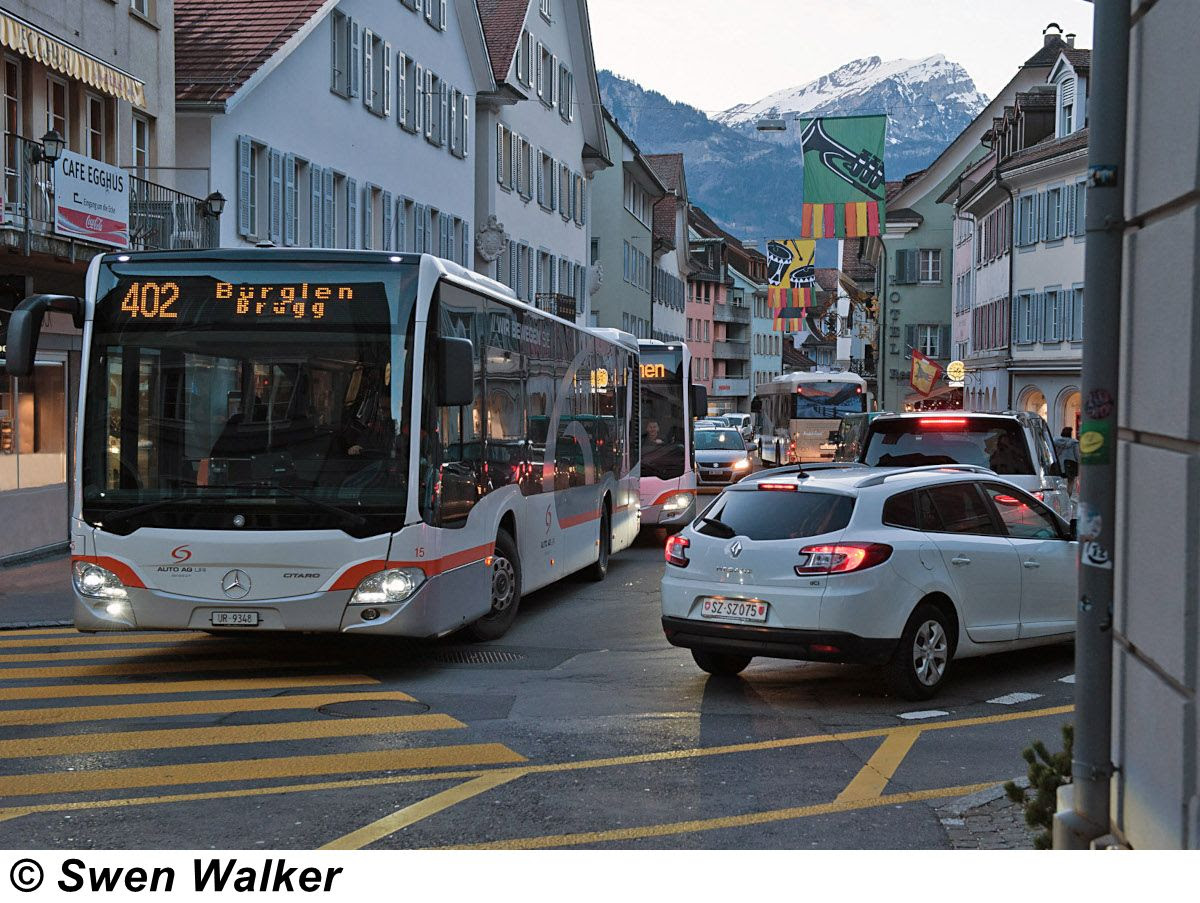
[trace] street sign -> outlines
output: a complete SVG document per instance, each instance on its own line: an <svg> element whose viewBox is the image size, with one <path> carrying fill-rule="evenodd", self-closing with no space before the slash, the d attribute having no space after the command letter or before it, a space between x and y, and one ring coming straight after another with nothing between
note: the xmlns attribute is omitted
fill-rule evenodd
<svg viewBox="0 0 1200 903"><path fill-rule="evenodd" d="M65 150L55 165L55 234L124 248L129 246L129 177L121 169Z"/></svg>

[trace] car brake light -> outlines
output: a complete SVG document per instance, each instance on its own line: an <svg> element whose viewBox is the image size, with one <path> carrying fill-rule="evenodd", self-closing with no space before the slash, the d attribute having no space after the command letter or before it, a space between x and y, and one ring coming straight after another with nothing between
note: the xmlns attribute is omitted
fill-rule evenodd
<svg viewBox="0 0 1200 903"><path fill-rule="evenodd" d="M802 564L795 567L795 573L800 576L835 574L855 572L879 565L888 559L893 551L890 545L879 543L839 543L841 544L808 546L800 550L800 554L804 560Z"/></svg>
<svg viewBox="0 0 1200 903"><path fill-rule="evenodd" d="M690 562L686 554L686 550L690 545L690 541L686 538L677 535L669 538L664 548L665 559L668 564L686 569Z"/></svg>
<svg viewBox="0 0 1200 903"><path fill-rule="evenodd" d="M918 424L923 427L951 429L949 428L960 428L965 427L968 423L967 418L942 418L922 418L918 420Z"/></svg>
<svg viewBox="0 0 1200 903"><path fill-rule="evenodd" d="M757 484L757 489L762 490L785 491L797 491L798 488L796 484L792 483L762 482Z"/></svg>
<svg viewBox="0 0 1200 903"><path fill-rule="evenodd" d="M1008 495L998 495L994 497L994 501L999 504L1010 506L1018 506L1023 504L1020 500L1015 497ZM1036 497L1038 493L1034 493Z"/></svg>

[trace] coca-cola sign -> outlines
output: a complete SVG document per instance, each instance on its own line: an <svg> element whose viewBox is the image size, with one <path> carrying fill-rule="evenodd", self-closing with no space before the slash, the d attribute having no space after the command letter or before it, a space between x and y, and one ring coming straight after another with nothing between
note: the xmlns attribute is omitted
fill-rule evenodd
<svg viewBox="0 0 1200 903"><path fill-rule="evenodd" d="M64 237L122 248L129 247L129 176L119 168L65 150L55 165L55 233Z"/></svg>

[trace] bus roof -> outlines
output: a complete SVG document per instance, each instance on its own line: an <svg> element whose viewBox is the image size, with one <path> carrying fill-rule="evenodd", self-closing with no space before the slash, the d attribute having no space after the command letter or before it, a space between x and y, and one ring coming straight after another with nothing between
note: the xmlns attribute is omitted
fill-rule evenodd
<svg viewBox="0 0 1200 903"><path fill-rule="evenodd" d="M866 380L861 376L851 371L839 371L815 370L813 371L800 371L784 374L766 383L758 385L756 389L756 394L776 394L794 391L797 386L820 382L842 382L866 387Z"/></svg>

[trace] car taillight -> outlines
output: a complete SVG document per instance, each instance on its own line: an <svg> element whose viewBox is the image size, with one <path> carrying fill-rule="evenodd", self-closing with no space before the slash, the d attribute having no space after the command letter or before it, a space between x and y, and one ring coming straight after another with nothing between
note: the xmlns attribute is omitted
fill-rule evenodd
<svg viewBox="0 0 1200 903"><path fill-rule="evenodd" d="M690 541L686 538L679 536L672 536L667 541L664 551L665 559L668 564L685 569L690 563L685 550L690 546Z"/></svg>
<svg viewBox="0 0 1200 903"><path fill-rule="evenodd" d="M798 486L793 483L767 482L761 482L757 484L757 490L780 491L798 491Z"/></svg>
<svg viewBox="0 0 1200 903"><path fill-rule="evenodd" d="M834 545L824 545L808 546L799 551L804 563L795 566L795 573L800 576L836 574L854 572L869 568L885 562L891 555L893 549L890 545L879 543L842 543Z"/></svg>
<svg viewBox="0 0 1200 903"><path fill-rule="evenodd" d="M964 428L968 425L968 420L964 418L940 418L921 418L917 421L921 427L932 428L951 429Z"/></svg>

